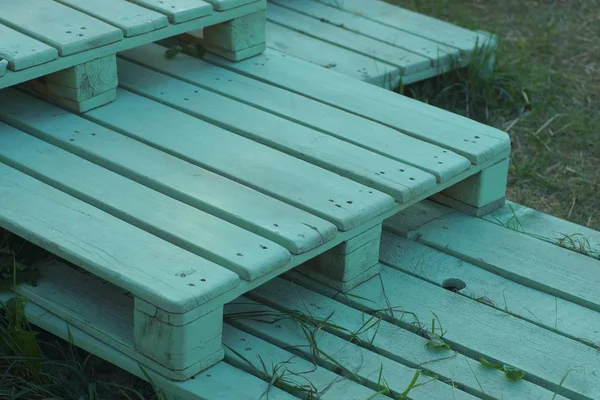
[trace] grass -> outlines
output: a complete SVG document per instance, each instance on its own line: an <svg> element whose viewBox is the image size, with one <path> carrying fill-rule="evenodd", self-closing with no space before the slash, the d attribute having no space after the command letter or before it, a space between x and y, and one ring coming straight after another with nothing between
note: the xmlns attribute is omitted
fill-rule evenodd
<svg viewBox="0 0 600 400"><path fill-rule="evenodd" d="M509 199L521 204L594 229L600 229L600 198L597 194L600 189L600 74L600 6L596 0L550 1L545 2L513 0L494 2L486 0L386 0L392 3L474 30L484 30L496 34L500 41L497 53L497 67L491 76L484 78L477 74L477 67L447 74L400 90L406 95L507 131L512 139L512 152L508 194Z"/></svg>

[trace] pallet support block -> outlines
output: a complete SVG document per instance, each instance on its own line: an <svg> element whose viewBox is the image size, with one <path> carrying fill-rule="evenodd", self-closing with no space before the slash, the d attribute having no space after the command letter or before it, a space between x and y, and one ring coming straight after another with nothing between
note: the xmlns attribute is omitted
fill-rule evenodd
<svg viewBox="0 0 600 400"><path fill-rule="evenodd" d="M171 314L155 308L142 300L136 298L134 314L134 348L145 356L172 371L181 375L181 379L187 379L199 372L215 364L224 358L224 351L222 345L223 305L200 316L196 312L185 314ZM155 312L150 316L146 311L153 308Z"/></svg>
<svg viewBox="0 0 600 400"><path fill-rule="evenodd" d="M379 248L381 239L382 223L365 231L357 236L341 243L328 251L310 260L298 267L298 271L318 281L342 292L348 291L376 275L382 270L379 261Z"/></svg>
<svg viewBox="0 0 600 400"><path fill-rule="evenodd" d="M265 51L266 47L266 15L264 10L205 28L204 27L202 44L205 49L232 61L239 61L259 54Z"/></svg>
<svg viewBox="0 0 600 400"><path fill-rule="evenodd" d="M116 100L116 89L118 85L116 54L107 56L65 69L30 82L30 87L41 94L68 108L77 112L84 112Z"/></svg>
<svg viewBox="0 0 600 400"><path fill-rule="evenodd" d="M462 212L475 216L480 217L490 213L504 206L506 191L509 162L508 157L457 184L431 197L431 199L437 202L454 208Z"/></svg>

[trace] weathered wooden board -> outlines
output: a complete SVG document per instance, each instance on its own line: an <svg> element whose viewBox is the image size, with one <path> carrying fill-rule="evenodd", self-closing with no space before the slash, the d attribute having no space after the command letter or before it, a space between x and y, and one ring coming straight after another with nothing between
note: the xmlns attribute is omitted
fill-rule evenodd
<svg viewBox="0 0 600 400"><path fill-rule="evenodd" d="M412 74L431 68L432 61L425 57L403 49L349 30L342 29L306 15L298 13L277 4L286 4L294 8L291 3L271 1L267 9L267 20L306 34L327 42L349 49L368 57L399 67L402 74Z"/></svg>
<svg viewBox="0 0 600 400"><path fill-rule="evenodd" d="M184 313L238 286L239 277L226 269L181 249L150 234L140 230L112 216L3 164L0 164L0 190L2 194L2 212L0 216L0 225L14 233L97 275L170 312ZM193 274L179 274L183 270L196 270ZM36 216L32 215L31 210L37 210Z"/></svg>
<svg viewBox="0 0 600 400"><path fill-rule="evenodd" d="M466 52L472 51L474 47L484 39L479 37L476 33L434 18L404 9L383 1L375 0L366 3L361 0L315 0L335 8L339 8L347 12L357 14L363 17L398 29L454 47Z"/></svg>
<svg viewBox="0 0 600 400"><path fill-rule="evenodd" d="M443 182L468 169L470 164L467 159L442 148L400 133L392 129L368 120L271 85L266 84L226 70L183 54L170 61L161 56L165 48L152 44L122 53L123 57L164 73L203 87L274 114L378 153L390 158L403 162L434 174L439 182Z"/></svg>
<svg viewBox="0 0 600 400"><path fill-rule="evenodd" d="M436 185L435 177L427 172L393 160L338 139L204 89L166 76L123 60L119 65L121 86L142 95L185 112L189 114L273 148L309 162L388 194L400 202L408 201Z"/></svg>
<svg viewBox="0 0 600 400"><path fill-rule="evenodd" d="M251 3L257 0L204 0L208 3L211 4L215 11L222 11L242 6L243 5Z"/></svg>
<svg viewBox="0 0 600 400"><path fill-rule="evenodd" d="M396 235L412 239L418 235L417 229L421 226L441 216L454 212L455 210L449 207L426 200L421 202L417 203L406 209L385 220L383 225L386 230L392 232Z"/></svg>
<svg viewBox="0 0 600 400"><path fill-rule="evenodd" d="M30 0L26 2L15 0L6 0L2 7L3 11L0 15L0 21L5 25L45 43L57 49L59 55L64 56L88 50L121 40L123 36L122 31L114 27L64 5L52 1L40 0Z"/></svg>
<svg viewBox="0 0 600 400"><path fill-rule="evenodd" d="M2 76L6 73L8 65L8 61L0 58L0 76Z"/></svg>
<svg viewBox="0 0 600 400"><path fill-rule="evenodd" d="M165 15L166 15L171 23L176 24L207 16L213 13L213 8L211 4L201 0L127 0Z"/></svg>
<svg viewBox="0 0 600 400"><path fill-rule="evenodd" d="M335 226L325 221L201 168L174 157L170 157L158 150L99 125L11 89L0 93L0 119L10 120L12 124L71 152L176 199L251 231L282 245L294 253L303 253L333 238L337 233ZM108 105L85 115L103 116L113 105ZM135 102L136 96L123 92L119 98L133 97ZM128 107L118 107L121 113L128 115ZM155 131L144 128L142 138ZM169 134L163 138L171 143ZM153 117L162 118L160 112Z"/></svg>
<svg viewBox="0 0 600 400"><path fill-rule="evenodd" d="M127 1L121 0L105 0L101 1L73 0L55 0L57 1L121 29L125 37L129 37L153 31L168 26L168 20L166 16L143 7L138 6Z"/></svg>
<svg viewBox="0 0 600 400"><path fill-rule="evenodd" d="M423 226L418 229L418 241L460 258L505 277L533 288L598 311L600 311L600 294L597 289L600 284L600 261L585 256L523 234L515 234L515 232L484 220L457 213L453 213L441 217Z"/></svg>
<svg viewBox="0 0 600 400"><path fill-rule="evenodd" d="M318 399L331 400L345 399L352 400L377 399L383 400L388 398L383 395L379 395L374 391L350 380L342 379L336 374L324 368L315 365L309 361L294 355L287 351L226 324L223 331L223 341L226 346L226 361L237 367L251 373L263 370L261 359L269 361L268 368L284 367L293 386L303 386L306 394L312 393L318 395ZM273 373L273 370L267 370L266 374Z"/></svg>
<svg viewBox="0 0 600 400"><path fill-rule="evenodd" d="M286 89L329 105L345 110L391 127L427 142L435 144L460 154L476 164L492 159L500 160L510 153L510 142L508 136L503 132L460 116L356 80L299 59L294 59L269 48L266 52L251 59L233 63L207 53L204 59L245 75Z"/></svg>
<svg viewBox="0 0 600 400"><path fill-rule="evenodd" d="M450 290L458 289L459 293L479 302L520 317L532 323L592 346L600 347L600 313L507 279L460 259L414 241L401 238L385 231L382 235L381 250L381 262L403 272L410 274Z"/></svg>
<svg viewBox="0 0 600 400"><path fill-rule="evenodd" d="M394 393L403 393L409 386L417 370L354 344L321 329L316 329L314 333L305 331L295 319L273 309L246 298L240 298L225 308L225 319L231 325L284 349L289 349L303 357L312 360L321 366L334 371L344 370L350 379L375 390L381 390L385 380ZM416 400L476 399L477 398L452 386L423 375L416 380L417 387L410 391L410 398ZM253 318L257 315L265 315L259 319Z"/></svg>
<svg viewBox="0 0 600 400"><path fill-rule="evenodd" d="M389 89L393 89L397 87L400 81L400 76L398 68L391 65L335 45L314 38L305 34L271 22L267 22L267 47L316 64L336 72L344 74L356 79Z"/></svg>
<svg viewBox="0 0 600 400"><path fill-rule="evenodd" d="M1 130L0 141L0 160L40 180L161 238L229 269L238 274L242 279L253 280L277 268L290 260L290 253L282 247L259 236L172 199L135 182L127 179L13 128L4 125Z"/></svg>
<svg viewBox="0 0 600 400"><path fill-rule="evenodd" d="M403 52L408 52L430 59L429 68L456 63L455 67L460 66L459 53L456 49L432 40L426 39L419 36L363 17L362 14L352 13L314 1L282 0L268 0L272 4L276 4L309 16L338 28L337 30L347 30L398 48ZM322 29L311 32L315 37L322 40ZM403 76L419 72L415 70L404 70ZM356 47L349 45L349 49L356 51Z"/></svg>
<svg viewBox="0 0 600 400"><path fill-rule="evenodd" d="M8 68L12 71L16 71L42 64L57 58L59 54L57 50L43 43L17 31L5 26L0 23L0 58L5 59L8 63Z"/></svg>
<svg viewBox="0 0 600 400"><path fill-rule="evenodd" d="M388 196L335 174L219 128L184 113L137 95L119 97L119 102L98 109L95 118L102 114L102 123L116 128L139 140L148 143L185 160L239 182L333 223L341 230L348 230L385 212L395 206L394 200ZM144 118L130 118L130 107L144 108ZM181 174L183 169L171 172ZM189 99L194 93L190 90ZM85 140L94 140L86 136ZM176 168L174 163L169 168ZM272 166L279 166L276 171ZM285 169L285 174L278 172ZM45 130L49 131L47 122Z"/></svg>
<svg viewBox="0 0 600 400"><path fill-rule="evenodd" d="M419 368L432 374L442 380L453 382L459 388L478 397L487 396L494 399L521 398L541 400L552 398L552 392L526 381L515 383L507 379L499 372L483 366L469 355L457 354L451 351L443 351L430 350L426 346L428 340L411 330L412 316L407 314L421 309L416 309L409 303L395 297L390 304L379 304L379 293L375 298L368 294L364 297L353 299L353 293L364 296L365 292L359 289L365 286L379 285L379 278L375 278L358 287L345 296L305 278L297 273L292 273L289 278L306 285L309 281L316 291L279 279L273 280L249 293L248 296L280 311L294 311L324 324L322 329L345 339L359 340L363 346L372 346L379 354L413 368ZM406 322L402 328L361 311L360 308L367 309L372 308L386 310ZM429 321L433 317L428 310L419 315L422 321ZM360 309L354 309L342 303L356 302ZM446 330L445 314L438 314ZM336 301L316 292L321 291L331 297L337 296ZM464 318L456 318L457 323L465 322ZM386 274L382 279L388 279L390 274ZM475 318L469 313L465 318ZM383 370L385 377L390 371ZM413 298L412 292L405 295ZM484 336L479 340L487 340ZM392 278L404 279L396 276Z"/></svg>

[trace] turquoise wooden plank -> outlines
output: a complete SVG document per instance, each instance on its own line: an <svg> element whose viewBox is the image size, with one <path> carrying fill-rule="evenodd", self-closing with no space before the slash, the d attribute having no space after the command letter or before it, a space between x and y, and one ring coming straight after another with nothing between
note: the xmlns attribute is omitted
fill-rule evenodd
<svg viewBox="0 0 600 400"><path fill-rule="evenodd" d="M42 64L57 58L59 54L57 50L41 42L8 27L4 25L0 24L0 58L5 59L8 63L8 70L17 71L37 65Z"/></svg>
<svg viewBox="0 0 600 400"><path fill-rule="evenodd" d="M465 52L471 52L477 43L479 37L476 33L434 18L410 11L389 3L377 0L366 3L361 0L315 0L333 7L342 9L348 12L358 14L364 17L410 33L419 36L457 48Z"/></svg>
<svg viewBox="0 0 600 400"><path fill-rule="evenodd" d="M375 390L381 390L384 380L394 393L403 393L409 386L415 375L416 370L346 340L320 329L316 330L310 338L312 344L308 340L306 334L297 321L274 309L252 301L246 298L241 298L225 307L225 319L231 325L284 349L294 349L295 353L305 358L314 359L318 365L333 371L347 371L350 379ZM477 399L475 397L449 385L422 374L416 381L416 387L410 391L410 398L416 400ZM265 315L258 320L252 316ZM317 350L317 358L313 352Z"/></svg>
<svg viewBox="0 0 600 400"><path fill-rule="evenodd" d="M418 235L417 229L421 226L437 218L456 211L454 209L431 201L425 200L415 204L408 208L398 213L384 221L383 225L386 230L399 236L406 237L413 239Z"/></svg>
<svg viewBox="0 0 600 400"><path fill-rule="evenodd" d="M183 54L171 60L166 59L160 55L165 51L163 47L152 44L121 54L126 58L161 72L195 84L303 125L370 150L429 172L436 176L438 182L444 182L469 168L470 162L463 157L444 149L400 133L394 130L347 112L323 104L291 92L243 76Z"/></svg>
<svg viewBox="0 0 600 400"><path fill-rule="evenodd" d="M327 23L388 44L431 60L430 68L436 68L440 65L446 65L456 63L455 67L459 67L459 53L457 49L412 34L365 18L361 14L351 13L314 1L280 0L269 0L270 2L293 10L320 20ZM320 38L320 30L312 32L316 37Z"/></svg>
<svg viewBox="0 0 600 400"><path fill-rule="evenodd" d="M0 160L40 180L176 245L210 260L233 271L246 280L253 280L290 261L290 253L279 245L177 201L120 176L13 128L4 126L0 138Z"/></svg>
<svg viewBox="0 0 600 400"><path fill-rule="evenodd" d="M93 115L97 121L191 163L215 172L333 223L339 230L347 231L393 208L395 203L392 197L323 169L222 129L174 109L137 95L127 95L123 93L117 102L98 109ZM144 118L131 119L130 107L144 107ZM186 94L192 98L195 93L191 90ZM50 131L47 123L44 130Z"/></svg>
<svg viewBox="0 0 600 400"><path fill-rule="evenodd" d="M170 25L163 29L156 30L143 34L127 38L116 42L91 49L83 52L57 58L52 62L44 64L34 68L28 68L0 77L0 89L11 86L46 75L80 64L117 53L120 51L172 37L208 26L224 22L265 9L267 0L258 0L248 4L221 12L211 14L205 17L195 19L175 25Z"/></svg>
<svg viewBox="0 0 600 400"><path fill-rule="evenodd" d="M385 63L399 67L402 74L413 74L431 68L432 64L431 60L419 55L388 44L339 27L324 23L319 20L277 5L272 1L267 8L267 20L306 34L327 42L343 47Z"/></svg>
<svg viewBox="0 0 600 400"><path fill-rule="evenodd" d="M494 399L507 399L516 398L546 400L553 397L551 391L527 381L513 382L507 379L498 371L482 366L472 354L455 354L450 351L434 351L427 349L426 345L428 340L412 330L412 326L407 323L402 327L397 326L344 304L353 300L304 277L300 273L292 272L289 277L295 282L306 286L309 282L317 290L325 293L334 300L316 292L286 280L276 279L257 288L248 294L252 299L268 305L282 312L292 310L320 321L327 321L331 327L323 326L323 330L330 332L347 340L351 338L369 346L387 358L414 368L419 368L444 381L454 383L463 390L478 397ZM395 307L390 312L402 319L410 319L403 311L412 312L414 308L400 300L395 301L382 307L383 311ZM461 314L452 313L457 323L464 321ZM364 309L370 297L364 297L359 305ZM432 315L427 313L421 321L429 321ZM445 328L444 314L438 314ZM377 277L367 283L380 282ZM378 303L371 303L369 307L377 307ZM391 372L387 370L382 370L385 376ZM555 399L565 399L559 395ZM340 329L330 328L337 325ZM351 292L358 292L358 288Z"/></svg>
<svg viewBox="0 0 600 400"><path fill-rule="evenodd" d="M180 382L169 379L149 368L142 369L141 364L133 358L122 353L78 328L73 326L41 307L28 301L25 305L25 313L28 320L33 324L66 340L73 340L75 345L97 356L102 358L142 379L150 378L152 382L173 400L221 400L224 392L236 399L245 400L255 400L268 392L270 399L281 400L291 400L296 398L275 387L269 387L268 383L226 363L221 362L198 374L192 379ZM0 291L0 301L5 303L15 295L9 291ZM75 298L71 301L75 304L79 299Z"/></svg>
<svg viewBox="0 0 600 400"><path fill-rule="evenodd" d="M484 217L485 220L502 225L510 229L531 235L539 239L548 241L554 243L561 243L566 246L581 244L585 250L586 248L593 253L600 253L600 232L585 227L541 212L507 200L507 204L502 208Z"/></svg>
<svg viewBox="0 0 600 400"><path fill-rule="evenodd" d="M381 244L381 262L403 272L413 275L442 287L456 285L455 280L461 280L466 286L458 292L463 295L487 305L508 312L532 323L589 345L600 346L600 313L507 279L460 259L411 240L404 239L388 232L383 232Z"/></svg>
<svg viewBox="0 0 600 400"><path fill-rule="evenodd" d="M205 55L204 59L237 72L291 91L391 127L424 141L435 144L460 154L476 164L492 159L500 160L510 152L510 142L508 136L503 132L460 116L393 93L363 82L358 81L302 60L289 57L272 49L268 49L264 53L251 59L233 63L210 54Z"/></svg>
<svg viewBox="0 0 600 400"><path fill-rule="evenodd" d="M0 59L0 76L6 75L5 74L7 70L8 65L8 61L4 59Z"/></svg>
<svg viewBox="0 0 600 400"><path fill-rule="evenodd" d="M122 31L94 18L56 2L43 0L32 0L25 2L14 0L8 0L3 8L0 20L3 24L45 43L57 49L60 56L64 56L88 50L121 40L123 36Z"/></svg>
<svg viewBox="0 0 600 400"><path fill-rule="evenodd" d="M431 174L364 149L265 112L228 98L166 76L126 61L119 60L120 86L201 119L326 169L388 194L400 202L408 201L437 185L435 177Z"/></svg>
<svg viewBox="0 0 600 400"><path fill-rule="evenodd" d="M444 339L455 351L478 359L483 356L490 361L513 366L520 369L526 373L525 379L540 386L534 393L525 393L527 389L524 381L519 381L517 385L504 377L502 373L492 369L497 378L505 381L516 390L514 397L503 393L497 398L549 399L555 391L566 397L578 399L591 399L599 393L600 379L600 353L595 349L465 297L403 273L384 267L380 279L372 279L349 292L347 296L336 296L338 300L365 311L380 312L381 316L390 315L389 308L395 309L393 322L409 329L418 321L424 330L432 330L432 319L439 318L435 325L439 334L441 325L445 333ZM476 378L481 378L483 370L491 370L476 362L472 366ZM311 285L312 290L318 290L332 297L337 294L321 286Z"/></svg>
<svg viewBox="0 0 600 400"><path fill-rule="evenodd" d="M239 7L253 2L257 0L205 0L206 2L211 4L215 11L222 11L238 7Z"/></svg>
<svg viewBox="0 0 600 400"><path fill-rule="evenodd" d="M193 165L96 124L15 90L11 89L0 92L0 119L10 120L12 124L60 147L169 196L200 209L282 245L294 253L303 253L331 240L338 233L334 225L206 170ZM103 116L107 109L103 107L90 112L85 116ZM120 98L137 97L123 91ZM155 131L145 128L142 137ZM165 142L171 142L171 135L166 135ZM118 107L127 115L127 107ZM190 138L195 137L189 132Z"/></svg>
<svg viewBox="0 0 600 400"><path fill-rule="evenodd" d="M418 233L419 241L500 275L533 288L598 311L600 311L600 294L597 289L600 284L600 261L556 246L529 236L523 235L489 222L462 214L455 213L443 216L419 228Z"/></svg>
<svg viewBox="0 0 600 400"><path fill-rule="evenodd" d="M286 372L283 377L294 386L303 386L305 395L325 400L334 400L343 399L354 400L377 399L383 400L389 398L378 394L374 391L350 380L342 379L336 374L314 364L285 350L237 329L225 323L223 333L223 341L225 346L226 361L237 367L251 373L263 370L261 358L267 367L266 374L274 374L273 368L277 366L283 367Z"/></svg>
<svg viewBox="0 0 600 400"><path fill-rule="evenodd" d="M143 6L166 15L171 23L176 24L207 16L213 13L213 8L211 4L201 0L127 0L133 3Z"/></svg>
<svg viewBox="0 0 600 400"><path fill-rule="evenodd" d="M129 37L153 31L154 30L166 27L168 23L167 17L161 14L122 0L104 0L101 2L92 2L85 0L55 0L61 3L101 20L122 30L125 37Z"/></svg>
<svg viewBox="0 0 600 400"><path fill-rule="evenodd" d="M238 286L239 279L237 275L226 269L153 236L5 165L0 163L0 190L2 198L2 210L0 214L0 225L23 238L36 244L77 265L81 265L96 275L130 291L134 294L169 312L186 312ZM179 274L183 270L195 269L198 273L186 275Z"/></svg>
<svg viewBox="0 0 600 400"><path fill-rule="evenodd" d="M399 68L352 51L314 38L302 33L268 21L266 25L267 35L267 46L284 53L316 64L342 74L389 89L393 89L397 87L400 81L400 72Z"/></svg>

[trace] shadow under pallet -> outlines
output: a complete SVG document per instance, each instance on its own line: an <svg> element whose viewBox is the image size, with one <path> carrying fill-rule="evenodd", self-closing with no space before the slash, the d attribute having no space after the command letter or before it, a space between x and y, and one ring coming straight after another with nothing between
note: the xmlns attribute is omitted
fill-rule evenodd
<svg viewBox="0 0 600 400"><path fill-rule="evenodd" d="M52 265L40 266L43 277L37 287L20 286L17 291L79 329L170 380L187 381L224 357L223 305L297 266L298 272L333 289L346 292L380 273L379 252L382 221L411 205L441 192L477 210L500 206L504 197L509 140L507 134L399 96L387 99L388 92L364 83L348 85L345 77L304 62L266 53L264 57L230 65L212 55L209 62L181 54L171 60L164 58L165 47L153 44L122 53L117 62L119 77L118 100L80 115L42 100L29 91L10 88L0 91L0 192L3 198L0 226L52 252L88 272ZM380 121L381 103L396 110L393 121ZM347 103L327 96L338 96L343 88ZM313 92L323 82L325 93ZM309 72L315 84L303 81ZM288 67L281 77L280 61ZM365 99L357 111L355 99ZM291 81L298 81L303 88L292 87ZM490 181L487 174L505 178Z"/></svg>

